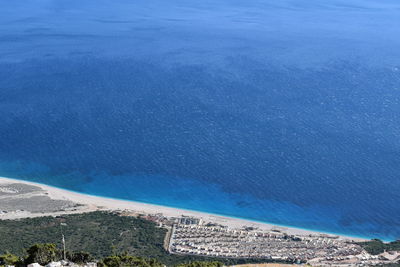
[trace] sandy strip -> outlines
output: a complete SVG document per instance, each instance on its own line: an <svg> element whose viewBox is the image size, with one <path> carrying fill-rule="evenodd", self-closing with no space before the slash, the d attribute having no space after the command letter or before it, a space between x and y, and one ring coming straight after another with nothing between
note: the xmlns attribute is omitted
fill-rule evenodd
<svg viewBox="0 0 400 267"><path fill-rule="evenodd" d="M83 205L79 210L54 212L50 214L46 213L27 213L22 212L10 213L6 216L0 215L0 219L14 219L27 217L48 216L55 216L61 214L66 214L88 212L98 210L123 211L126 210L137 213L150 214L162 213L165 216L170 217L191 216L200 218L206 222L218 223L227 226L231 228L254 227L264 230L269 230L276 229L289 234L302 235L320 235L325 233L318 232L302 229L289 227L285 227L242 219L222 216L200 212L164 206L131 201L120 200L109 198L89 195L66 190L42 184L14 179L0 177L0 186L16 183L30 185L39 187L43 190L42 194L46 195L53 199L71 201L75 203ZM364 239L345 236L339 236L339 238L343 239L359 241Z"/></svg>

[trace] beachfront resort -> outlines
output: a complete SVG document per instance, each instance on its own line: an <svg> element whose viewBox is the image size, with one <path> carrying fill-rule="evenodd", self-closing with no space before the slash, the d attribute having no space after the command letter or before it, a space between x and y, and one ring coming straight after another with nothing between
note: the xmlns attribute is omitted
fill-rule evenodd
<svg viewBox="0 0 400 267"><path fill-rule="evenodd" d="M254 259L260 262L277 262L301 264L309 264L313 266L334 266L345 267L372 266L385 264L400 263L400 251L387 251L374 255L370 254L358 243L362 240L344 236L338 236L286 227L281 227L232 218L188 211L153 205L94 197L33 183L0 178L0 219L16 219L47 216L55 217L76 214L89 213L97 210L116 213L120 216L130 218L139 218L154 222L160 229L165 229L164 250L173 255L192 256L207 258L230 259ZM121 233L132 230L124 229Z"/></svg>
<svg viewBox="0 0 400 267"><path fill-rule="evenodd" d="M208 223L203 223L200 219L183 217L181 218L170 218L174 221L169 239L168 250L172 253L187 255L198 255L212 257L235 258L253 258L264 259L268 261L275 261L301 263L306 263L315 266L370 266L382 264L394 263L400 261L400 252L384 253L380 255L370 255L355 241L325 234L301 235L291 235L282 230L275 229L270 231L264 231L251 227L246 227L239 229L233 229L226 226Z"/></svg>

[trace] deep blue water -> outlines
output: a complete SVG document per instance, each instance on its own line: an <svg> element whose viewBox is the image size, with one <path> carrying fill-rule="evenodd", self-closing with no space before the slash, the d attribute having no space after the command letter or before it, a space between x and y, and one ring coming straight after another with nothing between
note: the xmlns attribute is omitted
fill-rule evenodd
<svg viewBox="0 0 400 267"><path fill-rule="evenodd" d="M317 230L388 240L400 239L400 4L398 0L71 0L30 0L18 1L0 0L0 175L40 182L86 193L192 209Z"/></svg>

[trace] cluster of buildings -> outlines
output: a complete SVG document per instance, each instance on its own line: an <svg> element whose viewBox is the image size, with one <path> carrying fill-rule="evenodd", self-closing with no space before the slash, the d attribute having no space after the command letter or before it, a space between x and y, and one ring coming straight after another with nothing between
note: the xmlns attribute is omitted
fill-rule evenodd
<svg viewBox="0 0 400 267"><path fill-rule="evenodd" d="M33 263L26 266L29 267L68 267L96 267L97 265L98 264L94 262L92 263L88 263L81 265L76 264L69 261L61 260L62 261L52 262L51 262L44 266L39 264L40 263Z"/></svg>
<svg viewBox="0 0 400 267"><path fill-rule="evenodd" d="M214 257L243 258L262 258L274 260L306 262L311 259L319 257L344 257L350 255L358 254L362 252L362 248L357 245L345 242L336 238L321 236L311 236L313 237L288 235L278 231L259 231L251 229L232 229L222 226L217 226L176 224L173 227L169 248L171 253L200 255Z"/></svg>
<svg viewBox="0 0 400 267"><path fill-rule="evenodd" d="M394 252L385 252L378 255L372 255L364 251L362 253L355 255L350 255L345 257L327 258L316 258L308 261L309 264L313 266L328 267L346 267L367 266L379 266L387 264L397 263L400 264L400 252L392 251Z"/></svg>
<svg viewBox="0 0 400 267"><path fill-rule="evenodd" d="M321 234L305 235L291 235L279 230L262 230L251 228L232 229L218 224L205 224L200 220L186 218L175 219L169 238L168 249L170 253L213 257L234 258L253 258L264 259L267 261L279 261L299 263L305 263L315 266L335 266L342 267L371 266L380 264L391 263L400 261L400 254L392 253L388 253L376 256L368 254L361 246L351 241L339 238L335 236Z"/></svg>

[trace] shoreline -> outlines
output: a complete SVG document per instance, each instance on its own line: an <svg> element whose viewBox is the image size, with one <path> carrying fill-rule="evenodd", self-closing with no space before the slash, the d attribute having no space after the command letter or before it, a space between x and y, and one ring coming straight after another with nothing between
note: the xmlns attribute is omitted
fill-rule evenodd
<svg viewBox="0 0 400 267"><path fill-rule="evenodd" d="M155 214L160 213L167 217L176 217L187 216L201 218L203 221L221 224L232 228L255 227L261 230L279 230L291 235L323 235L336 236L340 239L352 241L365 241L370 239L366 238L325 232L274 224L247 219L192 210L134 201L99 196L81 193L44 184L17 179L0 177L0 187L9 184L23 184L37 187L41 189L41 196L46 196L53 200L68 201L81 205L77 208L72 210L62 210L55 212L37 212L33 213L27 212L6 213L6 217L0 213L0 219L12 219L48 216L55 216L65 214L81 213L101 210L108 211L127 211L139 214Z"/></svg>

